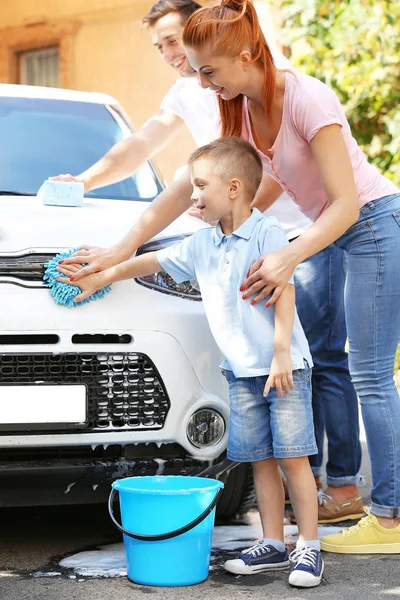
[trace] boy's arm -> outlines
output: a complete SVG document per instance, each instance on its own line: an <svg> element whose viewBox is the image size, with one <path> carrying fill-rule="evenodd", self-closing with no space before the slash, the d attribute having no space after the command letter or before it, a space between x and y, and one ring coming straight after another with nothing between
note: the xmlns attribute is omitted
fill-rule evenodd
<svg viewBox="0 0 400 600"><path fill-rule="evenodd" d="M132 258L117 265L109 268L101 272L89 275L83 278L79 282L79 287L83 292L74 298L74 302L79 302L87 298L105 286L121 280L140 277L163 270L156 256L156 252L150 252L136 257ZM61 277L57 278L58 281L72 285L77 285L75 277L78 269L74 264L63 268L63 272L69 278Z"/></svg>
<svg viewBox="0 0 400 600"><path fill-rule="evenodd" d="M274 346L274 354L284 351L289 352L291 344L294 325L295 307L295 285L288 283L282 294L283 298L279 298L280 301L275 303L275 323Z"/></svg>
<svg viewBox="0 0 400 600"><path fill-rule="evenodd" d="M157 259L156 252L150 252L130 259L112 267L111 267L104 272L109 284L122 280L141 277L158 272L163 269Z"/></svg>
<svg viewBox="0 0 400 600"><path fill-rule="evenodd" d="M264 390L264 395L267 396L271 387L276 387L278 396L282 397L284 393L290 393L290 389L294 387L292 375L292 363L290 349L294 326L295 306L295 296L294 279L292 275L281 295L280 302L275 302L275 308L270 308L269 299L264 310L274 310L274 353L269 375ZM259 244L260 253L264 256L274 252L288 245L287 235L274 217L268 217L262 221ZM249 297L246 291L242 297L245 299ZM251 304L255 303L253 297Z"/></svg>
<svg viewBox="0 0 400 600"><path fill-rule="evenodd" d="M77 281L76 275L79 271L79 266L73 265L66 265L57 269L69 278L61 277L57 278L58 281L79 287L83 292L74 298L74 302L80 302L105 286L121 280L141 277L145 275L156 273L164 269L177 283L196 277L193 251L196 233L180 242L156 252L149 252L127 260L97 273L91 274Z"/></svg>
<svg viewBox="0 0 400 600"><path fill-rule="evenodd" d="M274 353L270 371L265 387L264 396L268 394L271 387L276 387L279 397L283 397L284 393L290 393L290 389L294 388L292 373L292 363L290 349L294 325L295 305L295 289L294 284L287 284L278 300L275 302L275 321L274 344ZM273 308L266 308L266 310L274 310Z"/></svg>

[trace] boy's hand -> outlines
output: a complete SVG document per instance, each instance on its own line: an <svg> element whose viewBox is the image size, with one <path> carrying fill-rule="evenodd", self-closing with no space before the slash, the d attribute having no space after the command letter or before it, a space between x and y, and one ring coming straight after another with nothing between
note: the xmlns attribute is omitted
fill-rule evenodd
<svg viewBox="0 0 400 600"><path fill-rule="evenodd" d="M289 351L283 351L279 352L275 352L272 360L270 372L264 390L264 396L267 396L271 388L275 387L280 398L283 398L284 393L289 394L292 388L294 390L294 384L292 374L292 363L291 356Z"/></svg>
<svg viewBox="0 0 400 600"><path fill-rule="evenodd" d="M74 274L79 271L79 267L72 265L57 268L61 271L68 277L58 277L57 281L80 288L82 292L73 299L75 303L82 301L107 285L107 283L104 279L103 273L95 273L82 278L79 281L79 285L75 280Z"/></svg>
<svg viewBox="0 0 400 600"><path fill-rule="evenodd" d="M75 282L79 281L90 274L99 272L116 265L126 259L126 257L122 257L116 248L104 248L92 246L81 246L78 252L60 261L60 267L58 270L65 275L69 276L67 269L72 266L76 266ZM87 266L82 266L82 264L87 264Z"/></svg>

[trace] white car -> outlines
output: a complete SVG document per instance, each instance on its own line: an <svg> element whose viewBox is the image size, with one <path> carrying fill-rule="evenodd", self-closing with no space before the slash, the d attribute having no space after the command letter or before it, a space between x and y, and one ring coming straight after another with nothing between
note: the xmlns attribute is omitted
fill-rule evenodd
<svg viewBox="0 0 400 600"><path fill-rule="evenodd" d="M58 253L86 243L109 247L121 238L164 186L152 164L145 164L132 178L87 194L83 207L46 206L35 196L44 179L62 172L79 173L91 165L117 141L133 132L130 123L116 100L106 95L45 88L2 84L0 92L0 506L105 501L112 479L143 474L198 474L221 478L227 483L218 511L220 516L230 516L247 507L252 500L251 474L248 466L237 467L226 458L227 430L229 414L226 384L218 367L221 357L209 331L196 281L178 285L164 272L154 276L119 283L101 300L70 309L56 304L42 281L44 263ZM198 219L184 215L137 252L144 252L170 244L204 226Z"/></svg>

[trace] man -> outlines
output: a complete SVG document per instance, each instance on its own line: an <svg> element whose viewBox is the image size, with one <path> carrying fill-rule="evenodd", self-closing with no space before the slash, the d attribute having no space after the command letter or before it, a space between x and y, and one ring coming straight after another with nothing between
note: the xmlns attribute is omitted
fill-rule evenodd
<svg viewBox="0 0 400 600"><path fill-rule="evenodd" d="M317 485L320 488L324 429L328 438L327 489L319 494L319 522L335 522L351 518L356 519L363 515L362 502L357 489L361 459L359 435L357 398L350 379L346 354L344 348L346 337L343 298L344 276L343 253L332 245L301 264L296 270L297 309L309 342L314 362L312 381L315 426L319 455L310 459ZM94 165L78 176L62 175L52 179L83 181L86 192L130 177L139 166L152 157L173 139L182 125L186 124L197 144L202 145L217 137L219 117L216 95L211 89L202 89L190 66L180 40L186 20L201 6L192 0L159 0L144 18L143 23L149 30L153 42L166 62L179 73L180 77L166 95L159 110L134 134L118 143ZM128 258L143 243L159 232L190 206L191 186L189 178L184 175L160 195L123 239L113 249L105 249L85 247L84 258L78 253L83 262L89 263L75 277L76 283L84 275L110 267ZM275 181L265 175L255 201L255 206L266 213L276 216L283 225L290 241L301 234L311 223ZM282 55L273 57L278 68L290 68L290 64ZM74 261L66 258L66 263Z"/></svg>

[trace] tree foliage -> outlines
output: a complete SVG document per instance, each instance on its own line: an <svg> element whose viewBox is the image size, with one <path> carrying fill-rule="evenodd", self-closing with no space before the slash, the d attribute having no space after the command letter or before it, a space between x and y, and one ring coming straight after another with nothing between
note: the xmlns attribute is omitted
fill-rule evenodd
<svg viewBox="0 0 400 600"><path fill-rule="evenodd" d="M281 7L284 22L283 29L284 43L290 49L292 65L323 81L335 90L344 107L355 137L372 162L388 177L400 186L400 0L282 0Z"/></svg>

